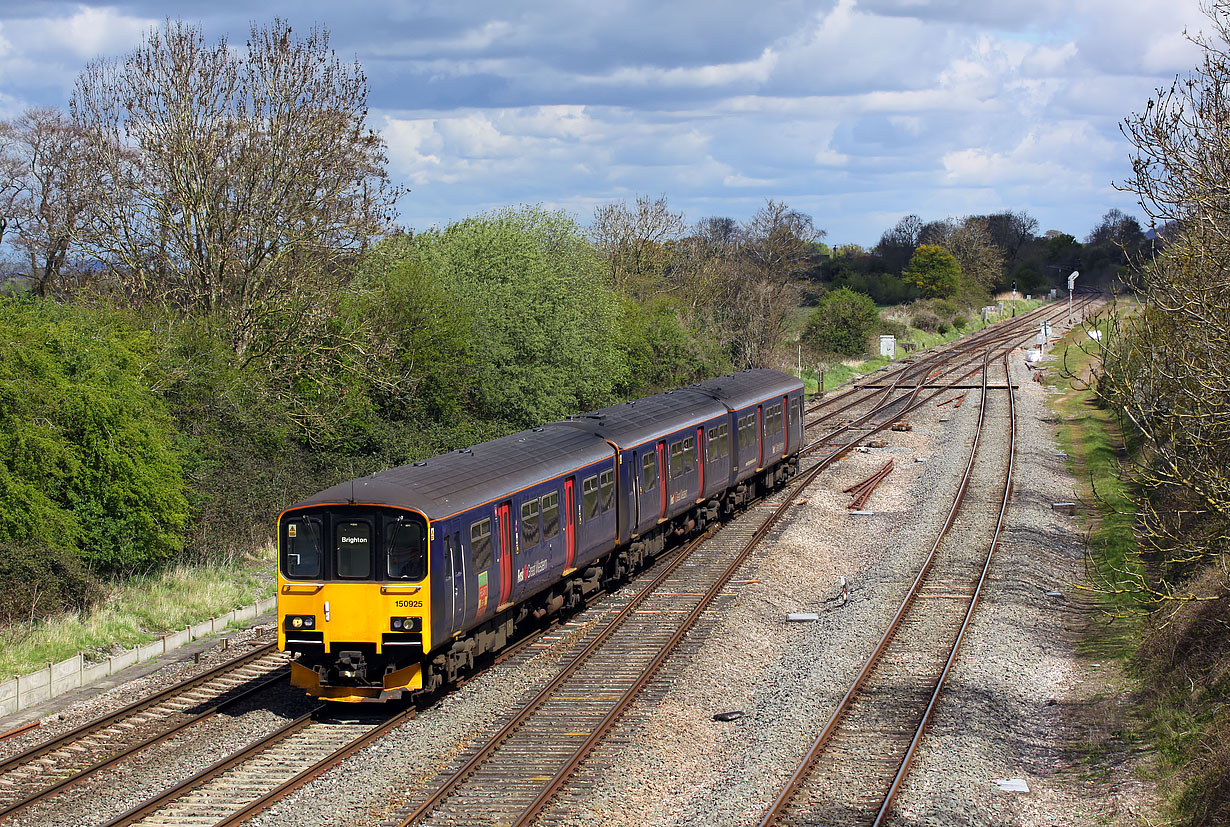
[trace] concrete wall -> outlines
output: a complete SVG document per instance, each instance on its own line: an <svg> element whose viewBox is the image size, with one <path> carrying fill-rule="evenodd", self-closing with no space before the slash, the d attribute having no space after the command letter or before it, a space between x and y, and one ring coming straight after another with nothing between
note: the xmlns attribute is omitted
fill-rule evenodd
<svg viewBox="0 0 1230 827"><path fill-rule="evenodd" d="M10 715L35 704L98 681L136 663L150 660L185 645L190 642L224 630L232 623L245 623L276 607L276 597L270 597L223 615L166 635L151 643L133 648L95 664L87 664L81 653L28 675L22 675L0 684L0 718Z"/></svg>

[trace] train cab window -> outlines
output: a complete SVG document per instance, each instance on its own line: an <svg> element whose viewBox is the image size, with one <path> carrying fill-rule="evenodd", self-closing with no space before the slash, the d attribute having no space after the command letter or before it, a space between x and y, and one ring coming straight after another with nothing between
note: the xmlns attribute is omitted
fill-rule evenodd
<svg viewBox="0 0 1230 827"><path fill-rule="evenodd" d="M421 581L427 574L427 548L426 539L422 524L417 520L406 520L400 517L395 520L386 520L384 546L387 558L387 576L392 579Z"/></svg>
<svg viewBox="0 0 1230 827"><path fill-rule="evenodd" d="M601 506L601 511L605 513L614 507L615 499L615 474L613 468L602 472L600 476Z"/></svg>
<svg viewBox="0 0 1230 827"><path fill-rule="evenodd" d="M670 445L670 479L684 475L684 443L679 442L675 442Z"/></svg>
<svg viewBox="0 0 1230 827"><path fill-rule="evenodd" d="M648 453L642 456L642 466L641 489L642 493L649 492L657 487L658 474L657 461L657 455L654 453Z"/></svg>
<svg viewBox="0 0 1230 827"><path fill-rule="evenodd" d="M539 512L539 502L536 498L521 504L521 539L522 545L528 548L538 545L541 539L541 532Z"/></svg>
<svg viewBox="0 0 1230 827"><path fill-rule="evenodd" d="M309 518L286 520L283 526L282 549L282 572L288 578L319 578L322 574L321 567L323 558L322 526L320 520Z"/></svg>
<svg viewBox="0 0 1230 827"><path fill-rule="evenodd" d="M683 473L688 474L695 470L696 464L696 449L694 437L687 437L682 444Z"/></svg>
<svg viewBox="0 0 1230 827"><path fill-rule="evenodd" d="M543 540L550 539L559 534L559 492L552 492L542 497Z"/></svg>
<svg viewBox="0 0 1230 827"><path fill-rule="evenodd" d="M583 519L588 520L598 516L600 508L599 497L599 485L597 475L584 479L582 485L583 494L582 499L583 508L582 509Z"/></svg>
<svg viewBox="0 0 1230 827"><path fill-rule="evenodd" d="M366 579L371 577L372 541L373 537L372 526L366 521L343 521L335 524L336 546L335 572L339 578L352 579Z"/></svg>
<svg viewBox="0 0 1230 827"><path fill-rule="evenodd" d="M470 551L473 571L482 573L491 567L492 555L491 518L472 524L470 529L471 541Z"/></svg>

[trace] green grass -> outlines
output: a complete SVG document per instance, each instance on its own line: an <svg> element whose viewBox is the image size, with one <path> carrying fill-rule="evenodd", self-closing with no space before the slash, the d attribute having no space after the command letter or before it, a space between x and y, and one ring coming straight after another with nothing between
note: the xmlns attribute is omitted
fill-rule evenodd
<svg viewBox="0 0 1230 827"><path fill-rule="evenodd" d="M110 587L106 598L86 614L71 613L33 623L19 623L0 629L0 680L41 669L51 662L59 662L81 652L96 660L106 656L117 646L123 649L153 641L162 634L184 628L274 594L273 548L264 548L250 558L223 565L177 565L155 575L135 578Z"/></svg>
<svg viewBox="0 0 1230 827"><path fill-rule="evenodd" d="M1097 346L1079 327L1055 347L1045 381L1065 392L1049 399L1060 420L1057 430L1058 443L1068 456L1068 467L1077 479L1080 498L1093 507L1094 515L1089 528L1087 565L1088 583L1081 586L1090 591L1100 609L1115 622L1094 624L1082 647L1090 656L1128 659L1136 652L1142 631L1142 619L1146 607L1139 584L1144 573L1140 565L1134 527L1136 518L1122 466L1123 444L1117 421L1111 412L1098 406L1088 382L1097 360Z"/></svg>
<svg viewBox="0 0 1230 827"><path fill-rule="evenodd" d="M904 354L900 342L910 342L917 346L915 352L949 342L987 327L978 314L971 312L969 324L957 329L949 329L942 333L932 333L908 326L908 333L898 341L898 359ZM851 359L831 365L824 374L824 390L835 388L859 376L868 374L890 363L889 359L877 356L863 360ZM807 393L814 393L817 388L817 371L804 369L802 378ZM1044 304L1041 300L1017 300L1017 314L1023 314ZM1004 320L1012 319L1011 311L1006 301Z"/></svg>

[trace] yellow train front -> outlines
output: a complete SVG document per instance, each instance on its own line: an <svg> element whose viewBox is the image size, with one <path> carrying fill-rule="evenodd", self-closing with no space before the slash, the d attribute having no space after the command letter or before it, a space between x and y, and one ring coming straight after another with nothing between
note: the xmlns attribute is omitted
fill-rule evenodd
<svg viewBox="0 0 1230 827"><path fill-rule="evenodd" d="M619 582L663 550L668 540L702 529L707 523L784 482L796 468L802 441L802 383L771 370L751 370L567 419L338 485L291 506L279 516L279 646L292 655L292 683L316 697L340 701L386 700L452 683L530 624L582 605L590 594Z"/></svg>
<svg viewBox="0 0 1230 827"><path fill-rule="evenodd" d="M411 510L384 506L337 504L299 506L286 512L279 518L279 648L294 653L291 682L317 697L345 701L378 700L398 696L401 691L422 689L423 653L431 649L430 582L428 567L429 529L424 514Z"/></svg>

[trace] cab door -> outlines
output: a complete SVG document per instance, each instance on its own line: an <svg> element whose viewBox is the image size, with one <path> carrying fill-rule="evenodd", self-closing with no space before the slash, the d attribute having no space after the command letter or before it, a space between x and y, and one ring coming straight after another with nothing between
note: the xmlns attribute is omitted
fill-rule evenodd
<svg viewBox="0 0 1230 827"><path fill-rule="evenodd" d="M451 558L452 630L460 630L465 619L467 593L466 584L465 557L461 544L460 533L453 533L450 538L446 535L445 539L446 549Z"/></svg>
<svg viewBox="0 0 1230 827"><path fill-rule="evenodd" d="M497 515L499 544L500 590L499 605L501 606L508 602L511 591L513 550L510 519L511 501L507 501L497 506Z"/></svg>

